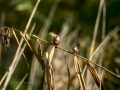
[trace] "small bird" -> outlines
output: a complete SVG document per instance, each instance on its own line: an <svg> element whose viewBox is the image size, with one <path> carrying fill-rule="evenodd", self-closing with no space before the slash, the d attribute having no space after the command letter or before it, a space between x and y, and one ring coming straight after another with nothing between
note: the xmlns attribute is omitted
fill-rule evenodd
<svg viewBox="0 0 120 90"><path fill-rule="evenodd" d="M72 49L74 53L78 53L78 49L75 45Z"/></svg>
<svg viewBox="0 0 120 90"><path fill-rule="evenodd" d="M55 33L50 32L49 35L51 35L54 39L53 40L53 44L57 46L59 44L60 40L59 35L53 34Z"/></svg>

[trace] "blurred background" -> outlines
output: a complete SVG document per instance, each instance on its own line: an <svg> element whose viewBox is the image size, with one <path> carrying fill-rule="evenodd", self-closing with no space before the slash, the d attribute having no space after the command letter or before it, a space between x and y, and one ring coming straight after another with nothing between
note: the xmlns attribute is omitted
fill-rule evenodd
<svg viewBox="0 0 120 90"><path fill-rule="evenodd" d="M31 32L30 31L34 24L35 26L33 33L34 34L52 43L51 35L50 37L49 32L53 32L60 35L61 42L60 42L59 46L68 50L71 51L73 46L77 46L79 50L78 54L86 58L89 58L91 45L98 11L100 3L100 0L41 0L33 18L27 33ZM11 78L6 90L14 90L27 72L29 74L22 85L20 86L19 90L45 90L44 77L45 74L38 62L27 45L24 52L27 58L28 62L30 66L30 69L28 69L25 59L21 56L20 60ZM24 31L27 23L35 5L38 0L0 0L0 27L5 26L13 28L19 30ZM120 75L120 31L119 31L109 40L104 48L102 54L100 51L93 57L92 61L97 63L117 74ZM55 78L56 88L58 90L67 90L67 79L68 81L67 69L64 52L59 49L56 49L53 58L52 64ZM120 0L106 0L106 14L105 35L104 37L108 35L115 27L120 25ZM0 44L0 80L1 80L5 73L9 68L14 58L18 45L13 35L10 43L10 47L5 50L4 46L1 39ZM103 71L102 80L104 86L106 90L120 90L120 79L105 71ZM73 55L67 54L68 65L70 70L71 77L70 90L79 90L79 84L74 67ZM102 10L99 23L97 35L95 43L95 47L94 50L99 46L103 39L102 37L103 17L103 10ZM85 72L84 78L87 86L87 90L98 90L98 89L90 73L88 73L89 75ZM86 65L82 59L78 58L82 71ZM52 46L47 45L48 53L51 51ZM36 39L32 37L31 38L36 48ZM46 63L45 53L44 49L42 44L44 60ZM19 41L21 37L17 31L16 33ZM91 64L98 72L99 68ZM102 69L100 70L99 74L101 78ZM90 80L86 79L89 78ZM88 83L91 82L91 84Z"/></svg>

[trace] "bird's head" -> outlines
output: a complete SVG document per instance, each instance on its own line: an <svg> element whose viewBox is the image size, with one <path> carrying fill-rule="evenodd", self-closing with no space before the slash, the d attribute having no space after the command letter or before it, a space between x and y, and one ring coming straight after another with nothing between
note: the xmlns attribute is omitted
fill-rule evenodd
<svg viewBox="0 0 120 90"><path fill-rule="evenodd" d="M56 40L60 40L59 36L58 34L55 38Z"/></svg>
<svg viewBox="0 0 120 90"><path fill-rule="evenodd" d="M75 47L74 45L73 50L78 50L76 46Z"/></svg>

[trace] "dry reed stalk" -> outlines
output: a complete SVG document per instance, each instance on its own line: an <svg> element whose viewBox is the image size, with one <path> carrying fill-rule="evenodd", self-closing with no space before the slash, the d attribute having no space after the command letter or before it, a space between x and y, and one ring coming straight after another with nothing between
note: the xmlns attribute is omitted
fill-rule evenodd
<svg viewBox="0 0 120 90"><path fill-rule="evenodd" d="M16 88L15 90L18 90L19 89L21 85L27 77L28 76L28 72L23 78L19 84Z"/></svg>
<svg viewBox="0 0 120 90"><path fill-rule="evenodd" d="M19 61L17 58L19 55L20 48L18 46L17 52L16 50L16 54L12 63L9 69L8 77L7 78L2 89L3 90L5 90L7 86L12 75L14 71L12 71L13 66L16 61L18 60ZM37 8L39 4L40 0L38 0L33 10L28 22L25 29L24 33L26 33L28 29L28 27L29 27L33 17ZM23 41L23 39L21 39L20 42L20 47L22 45ZM16 66L15 65L15 67L16 67Z"/></svg>
<svg viewBox="0 0 120 90"><path fill-rule="evenodd" d="M104 1L105 0L101 0L100 3L98 12L96 21L94 31L93 38L90 51L90 56L91 56L94 50L95 40L96 40L97 32L99 24L101 14Z"/></svg>
<svg viewBox="0 0 120 90"><path fill-rule="evenodd" d="M82 90L86 90L85 82L84 81L81 70L79 63L76 56L74 56L74 60L75 70L77 74L80 85L80 86Z"/></svg>
<svg viewBox="0 0 120 90"><path fill-rule="evenodd" d="M70 84L70 72L67 60L66 53L65 51L64 53L66 61L67 67L68 79L68 83L67 90L69 90Z"/></svg>
<svg viewBox="0 0 120 90"><path fill-rule="evenodd" d="M106 0L104 0L103 7L103 19L102 32L102 41L103 41L105 37L105 33L106 23ZM102 65L103 58L104 52L104 44L101 49L101 56L99 61L99 65ZM101 72L101 68L99 68L98 70L99 76Z"/></svg>

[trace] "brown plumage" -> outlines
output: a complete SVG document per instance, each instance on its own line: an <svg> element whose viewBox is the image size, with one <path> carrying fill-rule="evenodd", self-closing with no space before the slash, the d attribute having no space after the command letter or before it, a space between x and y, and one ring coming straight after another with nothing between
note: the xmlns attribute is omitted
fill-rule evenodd
<svg viewBox="0 0 120 90"><path fill-rule="evenodd" d="M74 53L78 53L78 50L76 46L75 45L72 49Z"/></svg>

